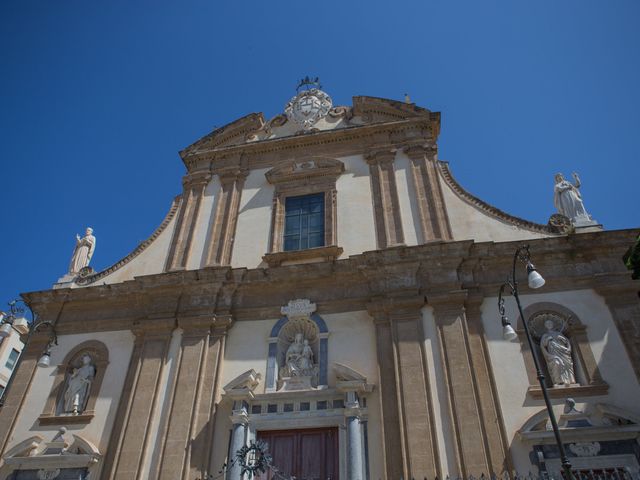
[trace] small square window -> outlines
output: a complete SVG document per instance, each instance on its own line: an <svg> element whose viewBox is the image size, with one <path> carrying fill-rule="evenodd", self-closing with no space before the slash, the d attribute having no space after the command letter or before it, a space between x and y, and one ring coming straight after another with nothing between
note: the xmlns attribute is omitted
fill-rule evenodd
<svg viewBox="0 0 640 480"><path fill-rule="evenodd" d="M286 412L292 412L293 410L293 403L285 403L284 406L283 411Z"/></svg>
<svg viewBox="0 0 640 480"><path fill-rule="evenodd" d="M317 404L317 410L326 410L327 408L327 401L318 401Z"/></svg>
<svg viewBox="0 0 640 480"><path fill-rule="evenodd" d="M262 412L262 407L259 403L258 405L252 405L251 412L253 414L261 414Z"/></svg>
<svg viewBox="0 0 640 480"><path fill-rule="evenodd" d="M268 404L267 409L267 413L277 413L277 404Z"/></svg>
<svg viewBox="0 0 640 480"><path fill-rule="evenodd" d="M309 411L310 409L310 403L308 402L301 402L300 405L300 411Z"/></svg>

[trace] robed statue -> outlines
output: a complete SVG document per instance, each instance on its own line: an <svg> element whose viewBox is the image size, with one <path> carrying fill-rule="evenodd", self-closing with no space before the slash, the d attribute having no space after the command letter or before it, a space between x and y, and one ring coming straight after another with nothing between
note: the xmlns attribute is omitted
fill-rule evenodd
<svg viewBox="0 0 640 480"><path fill-rule="evenodd" d="M69 273L73 274L77 274L84 268L88 266L95 250L96 240L95 236L92 235L93 229L89 227L85 231L85 236L81 238L79 235L76 235L76 243L70 263L69 269Z"/></svg>
<svg viewBox="0 0 640 480"><path fill-rule="evenodd" d="M560 332L554 329L554 322L548 319L544 324L546 331L540 338L540 347L544 356L553 385L570 385L576 383L572 353L572 348L570 344L569 339Z"/></svg>
<svg viewBox="0 0 640 480"><path fill-rule="evenodd" d="M575 185L565 179L562 173L555 174L554 200L554 204L559 213L569 218L573 224L578 222L587 223L591 223L592 221L584 206L582 198L579 190L581 183L577 173L573 172L573 176Z"/></svg>
<svg viewBox="0 0 640 480"><path fill-rule="evenodd" d="M76 414L82 413L85 408L87 400L89 396L90 388L96 373L95 367L92 364L92 359L88 354L84 354L81 359L82 365L78 368L74 368L68 379L64 395L64 412Z"/></svg>

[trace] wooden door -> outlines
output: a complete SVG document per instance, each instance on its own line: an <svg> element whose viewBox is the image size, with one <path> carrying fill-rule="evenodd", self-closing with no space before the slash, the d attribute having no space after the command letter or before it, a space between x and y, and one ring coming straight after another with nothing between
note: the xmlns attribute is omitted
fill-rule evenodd
<svg viewBox="0 0 640 480"><path fill-rule="evenodd" d="M324 429L311 429L270 431L258 432L257 438L268 443L269 451L273 459L272 463L284 476L294 476L299 480L339 480L338 469L339 464L338 449L338 428L326 428ZM274 474L270 472L259 477L260 480L270 480L274 478Z"/></svg>

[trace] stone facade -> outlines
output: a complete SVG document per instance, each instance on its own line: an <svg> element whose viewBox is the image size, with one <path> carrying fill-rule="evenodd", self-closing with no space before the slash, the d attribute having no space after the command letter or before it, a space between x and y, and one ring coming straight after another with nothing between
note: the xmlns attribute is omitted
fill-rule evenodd
<svg viewBox="0 0 640 480"><path fill-rule="evenodd" d="M75 283L23 295L41 318L55 321L59 342L51 351L51 367L36 368L36 361L48 339L46 331L32 336L0 416L0 479L24 470L75 469L102 479L194 479L217 473L238 448L264 436L321 432L323 441L338 442L334 468L340 479L419 478L557 469L552 437L544 425L543 404L531 370L531 353L522 342L504 342L496 307L498 289L510 269L514 251L525 239L547 284L541 291L520 287L525 316L548 310L573 320L567 334L573 343L579 383L550 389L560 416L567 395L575 398L582 417L565 415L563 429L583 428L580 442L612 442L592 456L592 468L638 468L640 369L638 286L630 279L620 258L638 234L631 230L560 234L553 227L515 218L475 198L454 181L448 166L436 158L440 114L409 104L371 97L355 97L351 107L336 107L302 132L282 114L266 122L260 113L246 116L209 134L180 153L187 169L182 189L161 226L130 255L101 272L76 279ZM287 197L319 193L323 200L323 246L289 252L283 245ZM64 415L55 409L73 358L86 350L96 359L96 372L85 411L78 415ZM511 302L506 309L517 331L521 322ZM231 464L227 478L241 477L239 466ZM297 363L303 343L309 348L305 363ZM301 382L291 373L299 367L308 379ZM65 456L46 453L60 443Z"/></svg>

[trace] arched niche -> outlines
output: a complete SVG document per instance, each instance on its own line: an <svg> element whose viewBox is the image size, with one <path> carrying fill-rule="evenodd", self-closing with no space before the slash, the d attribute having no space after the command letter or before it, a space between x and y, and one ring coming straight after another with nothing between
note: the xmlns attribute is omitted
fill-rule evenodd
<svg viewBox="0 0 640 480"><path fill-rule="evenodd" d="M555 328L568 338L571 346L577 384L570 386L556 386L548 385L549 396L558 398L570 396L601 395L608 391L608 386L602 378L589 343L586 326L577 314L565 306L552 302L537 302L526 307L523 312L524 316L527 320L541 364L546 377L549 377L545 360L539 347L540 331L545 320L551 319L556 324ZM537 381L535 367L532 353L526 340L523 324L523 318L518 317L516 324L516 330L520 338L526 370L530 386L528 392L533 398L542 399L542 393Z"/></svg>
<svg viewBox="0 0 640 480"><path fill-rule="evenodd" d="M51 390L39 419L40 425L80 423L88 423L95 414L95 406L109 361L109 353L105 344L97 340L89 340L78 345L68 352L62 363L57 366L53 386ZM63 411L62 404L67 381L73 370L81 365L81 360L86 354L91 358L91 364L95 367L95 372L84 408L80 414L70 414Z"/></svg>
<svg viewBox="0 0 640 480"><path fill-rule="evenodd" d="M285 315L278 320L272 329L270 334L265 388L267 392L274 392L278 389L279 371L284 361L284 355L292 339L291 336L298 332L306 333L314 354L314 358L318 365L317 387L326 386L328 382L328 329L325 321L316 312L306 315Z"/></svg>

